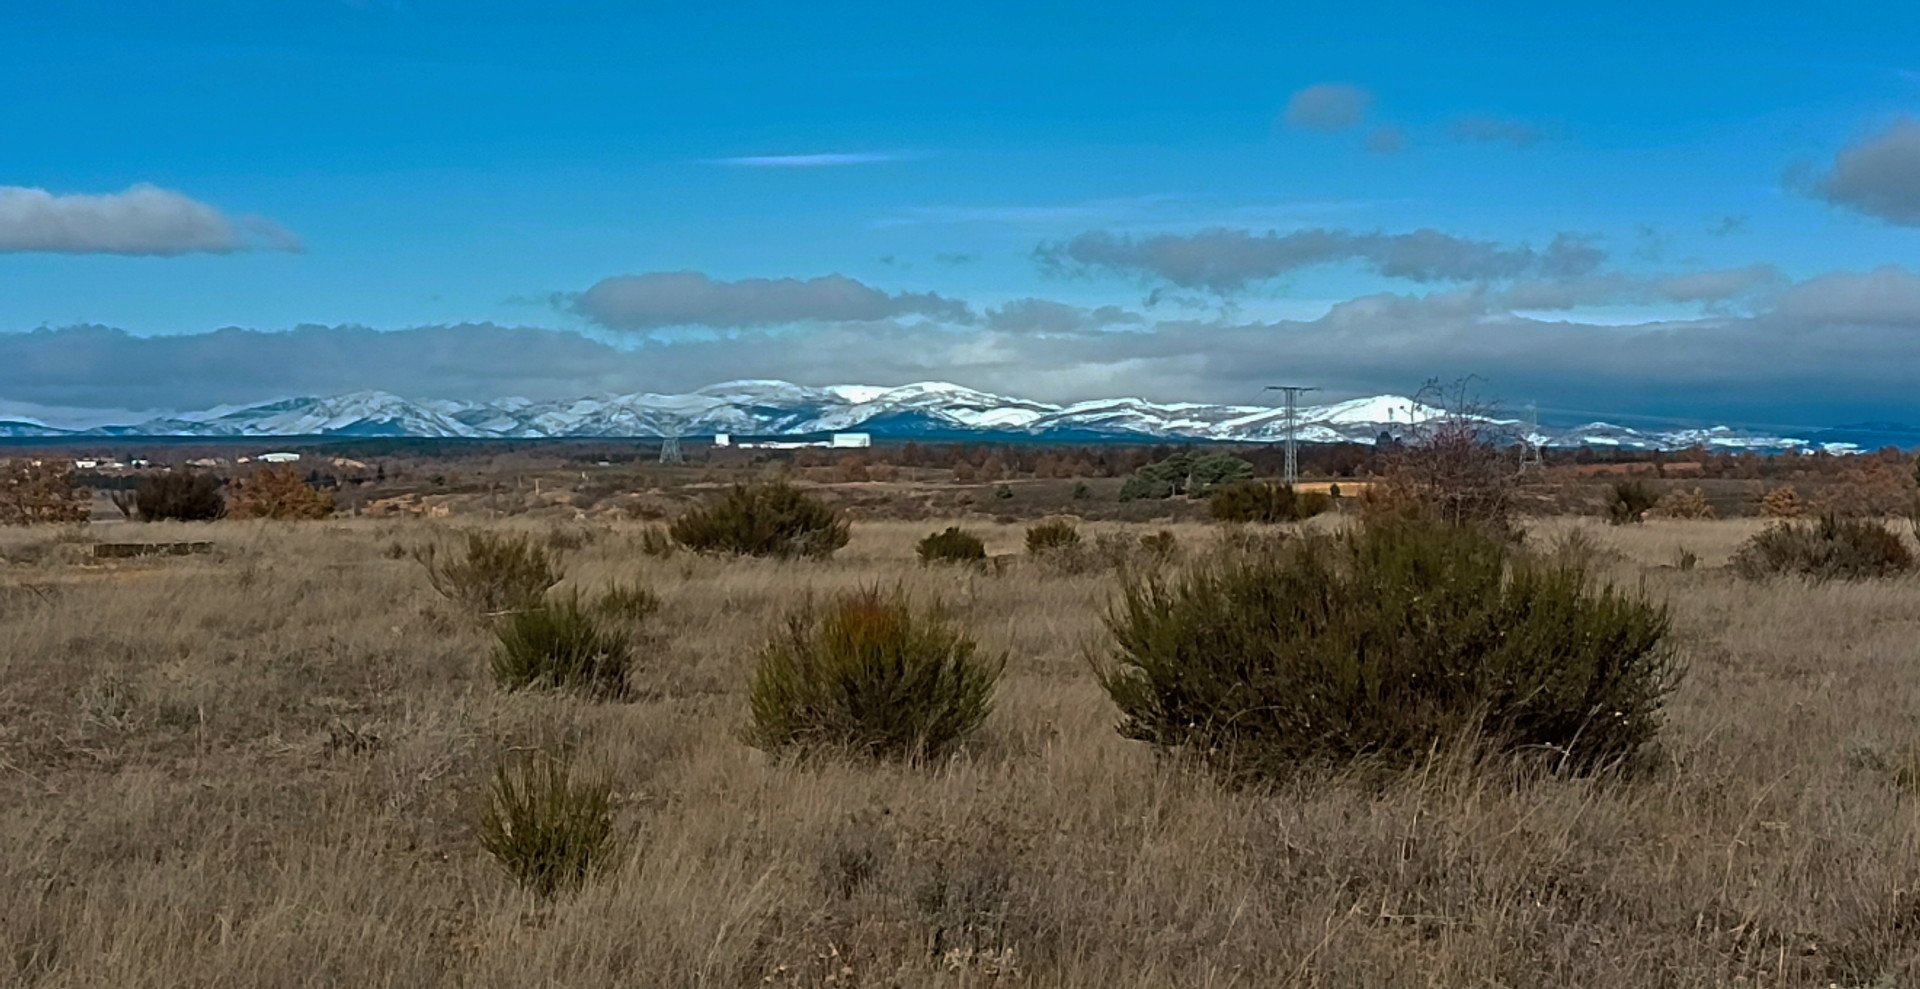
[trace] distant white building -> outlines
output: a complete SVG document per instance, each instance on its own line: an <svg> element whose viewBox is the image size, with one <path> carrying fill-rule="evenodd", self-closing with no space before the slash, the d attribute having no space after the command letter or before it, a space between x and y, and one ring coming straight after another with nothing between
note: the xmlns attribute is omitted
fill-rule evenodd
<svg viewBox="0 0 1920 989"><path fill-rule="evenodd" d="M732 445L731 441L731 437L729 433L715 433L712 444L716 447L728 447Z"/></svg>
<svg viewBox="0 0 1920 989"><path fill-rule="evenodd" d="M872 439L870 433L835 433L827 440L805 440L744 442L734 445L729 434L715 434L715 446L736 446L741 449L791 450L809 448L860 449L872 447Z"/></svg>
<svg viewBox="0 0 1920 989"><path fill-rule="evenodd" d="M872 439L870 433L836 433L832 435L830 444L832 448L841 449L870 448L872 444Z"/></svg>
<svg viewBox="0 0 1920 989"><path fill-rule="evenodd" d="M298 462L301 458L301 454L289 452L272 452L259 455L257 459L262 462L273 464L281 464Z"/></svg>

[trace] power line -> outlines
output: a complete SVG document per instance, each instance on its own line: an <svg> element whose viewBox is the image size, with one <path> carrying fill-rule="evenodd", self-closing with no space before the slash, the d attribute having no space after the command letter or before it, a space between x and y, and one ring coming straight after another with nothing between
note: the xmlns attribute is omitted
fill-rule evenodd
<svg viewBox="0 0 1920 989"><path fill-rule="evenodd" d="M1283 475L1285 483L1290 486L1298 481L1297 446L1298 412L1298 396L1305 392L1320 390L1316 387L1290 385L1286 386L1268 386L1266 390L1274 390L1283 391L1285 398L1285 422L1286 428L1285 459Z"/></svg>

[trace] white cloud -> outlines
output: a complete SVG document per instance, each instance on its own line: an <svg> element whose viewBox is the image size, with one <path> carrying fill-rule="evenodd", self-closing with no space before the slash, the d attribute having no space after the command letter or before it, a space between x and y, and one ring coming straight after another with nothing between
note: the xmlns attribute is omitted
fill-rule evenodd
<svg viewBox="0 0 1920 989"><path fill-rule="evenodd" d="M905 152L857 152L853 153L823 153L784 155L748 156L711 159L711 163L738 167L787 169L798 168L814 168L895 162L920 157L916 154Z"/></svg>
<svg viewBox="0 0 1920 989"><path fill-rule="evenodd" d="M794 278L717 280L695 270L618 276L601 280L583 292L555 299L565 308L603 326L623 330L650 330L668 327L695 326L730 329L814 321L869 321L919 314L963 324L974 317L965 303L930 293L887 293L838 274L803 280Z"/></svg>
<svg viewBox="0 0 1920 989"><path fill-rule="evenodd" d="M93 253L170 256L192 253L228 253L259 248L299 252L303 246L294 234L263 216L228 217L219 210L177 192L142 183L118 193L99 195L57 195L40 188L0 186L0 252Z"/></svg>

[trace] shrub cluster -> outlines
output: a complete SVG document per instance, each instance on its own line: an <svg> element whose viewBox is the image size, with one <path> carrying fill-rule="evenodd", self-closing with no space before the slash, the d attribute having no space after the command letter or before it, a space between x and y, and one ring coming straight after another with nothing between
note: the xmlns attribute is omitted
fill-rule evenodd
<svg viewBox="0 0 1920 989"><path fill-rule="evenodd" d="M1740 576L1756 579L1779 575L1799 575L1817 580L1870 578L1896 575L1914 568L1914 557L1899 534L1877 520L1841 518L1828 514L1813 522L1782 521L1772 524L1749 539L1734 555L1731 565Z"/></svg>
<svg viewBox="0 0 1920 989"><path fill-rule="evenodd" d="M1209 498L1209 511L1212 518L1219 521L1247 523L1275 523L1297 521L1323 513L1331 507L1332 499L1326 494L1318 492L1298 492L1290 485L1247 480L1233 483L1216 489Z"/></svg>
<svg viewBox="0 0 1920 989"><path fill-rule="evenodd" d="M210 521L222 517L226 508L220 479L213 474L189 471L170 472L144 477L135 489L133 499L134 513L143 521Z"/></svg>
<svg viewBox="0 0 1920 989"><path fill-rule="evenodd" d="M1394 768L1416 763L1436 747L1478 734L1496 749L1544 748L1568 769L1582 770L1627 757L1651 738L1678 672L1666 640L1671 620L1665 608L1608 587L1595 590L1582 569L1514 560L1506 544L1473 528L1402 522L1374 524L1348 533L1287 540L1263 552L1222 555L1174 580L1129 576L1107 618L1114 650L1099 666L1101 684L1120 709L1122 735L1197 756L1228 780L1245 781L1279 778L1304 765L1363 761Z"/></svg>
<svg viewBox="0 0 1920 989"><path fill-rule="evenodd" d="M236 518L262 518L280 520L310 520L327 518L333 514L335 506L334 496L310 486L294 468L285 466L265 466L244 477L237 478L232 482L227 514Z"/></svg>
<svg viewBox="0 0 1920 989"><path fill-rule="evenodd" d="M1039 555L1052 551L1067 550L1080 546L1081 537L1074 523L1066 519L1049 519L1029 527L1025 534L1025 545L1029 554Z"/></svg>
<svg viewBox="0 0 1920 989"><path fill-rule="evenodd" d="M425 569L432 585L444 596L481 615L494 615L526 607L539 601L564 575L558 554L527 535L471 531L465 534L458 557L442 561L438 545L430 543L416 550L414 555Z"/></svg>
<svg viewBox="0 0 1920 989"><path fill-rule="evenodd" d="M477 827L481 846L521 885L544 897L578 886L612 859L615 848L610 781L576 779L566 761L546 753L531 753L497 766Z"/></svg>
<svg viewBox="0 0 1920 989"><path fill-rule="evenodd" d="M628 694L628 674L631 663L631 645L625 633L605 625L575 599L533 602L516 610L498 626L490 668L497 685L506 690L541 689L571 689L594 697L615 698Z"/></svg>
<svg viewBox="0 0 1920 989"><path fill-rule="evenodd" d="M947 562L976 562L986 560L985 543L975 534L954 526L924 537L917 545L917 553L922 563Z"/></svg>
<svg viewBox="0 0 1920 989"><path fill-rule="evenodd" d="M1142 499L1164 499L1178 495L1203 496L1224 485L1253 478L1254 466L1246 460L1223 453L1206 453L1194 451L1183 451L1141 468L1124 482L1119 497L1123 501Z"/></svg>
<svg viewBox="0 0 1920 989"><path fill-rule="evenodd" d="M718 503L684 513L670 525L669 534L681 545L698 552L761 556L825 558L848 543L851 527L824 503L786 482L777 482L753 487L736 487Z"/></svg>
<svg viewBox="0 0 1920 989"><path fill-rule="evenodd" d="M1660 502L1660 495L1642 479L1616 481L1609 489L1606 502L1606 512L1608 521L1615 525L1636 524L1643 521L1647 512Z"/></svg>
<svg viewBox="0 0 1920 989"><path fill-rule="evenodd" d="M1795 489L1790 485L1783 485L1767 491L1758 498L1758 508L1760 516L1771 519L1797 519L1805 512L1805 508Z"/></svg>
<svg viewBox="0 0 1920 989"><path fill-rule="evenodd" d="M1702 488L1696 486L1690 490L1677 488L1668 492L1651 508L1645 511L1644 517L1650 517L1679 520L1704 520L1717 518L1717 514Z"/></svg>
<svg viewBox="0 0 1920 989"><path fill-rule="evenodd" d="M75 484L71 463L65 460L15 458L0 464L0 524L15 525L84 522L90 518L90 493Z"/></svg>
<svg viewBox="0 0 1920 989"><path fill-rule="evenodd" d="M931 610L917 610L903 594L864 590L834 598L822 609L804 609L791 617L785 630L762 652L749 689L751 721L743 736L749 745L769 751L842 751L873 758L905 759L936 758L949 752L985 721L1005 658L979 658L974 641Z"/></svg>

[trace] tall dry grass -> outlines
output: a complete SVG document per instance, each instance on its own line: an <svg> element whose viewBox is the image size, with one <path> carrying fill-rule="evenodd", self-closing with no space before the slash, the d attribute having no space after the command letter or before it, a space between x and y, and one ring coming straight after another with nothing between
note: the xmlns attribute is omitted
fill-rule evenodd
<svg viewBox="0 0 1920 989"><path fill-rule="evenodd" d="M919 567L913 549L929 522L856 524L851 544L830 562L646 557L638 527L610 529L571 552L563 593L642 583L663 601L631 704L496 692L486 678L487 631L433 592L413 562L389 551L430 536L431 523L116 525L113 538L211 538L214 555L92 564L81 532L0 532L0 878L0 984L63 987L330 985L607 986L1900 986L1920 984L1920 582L1744 583L1720 569L1752 525L1680 521L1590 532L1609 574L1671 601L1690 674L1670 703L1663 764L1650 778L1567 780L1442 764L1401 779L1300 779L1275 792L1230 792L1121 738L1085 663L1113 577L1012 560L1001 570ZM737 741L753 654L803 596L879 584L942 600L987 651L1011 656L994 714L979 737L937 767L773 760ZM474 826L493 765L532 749L560 752L610 779L624 857L578 891L545 904L521 890L477 847ZM996 556L1020 552L1020 526L977 526ZM1173 526L1184 548L1204 547L1215 529ZM1698 553L1698 570L1668 566L1680 546Z"/></svg>

